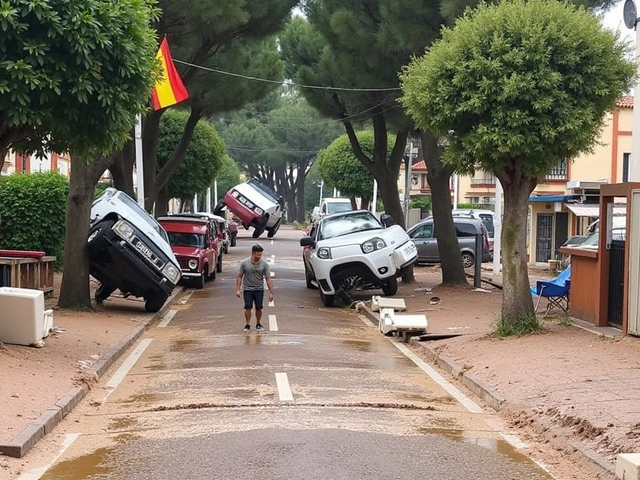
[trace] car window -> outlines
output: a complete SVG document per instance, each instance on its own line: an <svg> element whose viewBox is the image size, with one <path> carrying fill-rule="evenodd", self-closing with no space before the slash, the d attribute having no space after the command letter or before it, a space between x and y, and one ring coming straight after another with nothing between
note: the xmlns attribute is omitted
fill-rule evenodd
<svg viewBox="0 0 640 480"><path fill-rule="evenodd" d="M329 214L342 212L351 211L352 209L351 203L327 203L327 207L328 211Z"/></svg>
<svg viewBox="0 0 640 480"><path fill-rule="evenodd" d="M455 223L457 237L475 237L477 231L475 225L468 223Z"/></svg>
<svg viewBox="0 0 640 480"><path fill-rule="evenodd" d="M489 214L479 214L480 218L487 230L490 237L493 238L494 234L494 225L493 216Z"/></svg>
<svg viewBox="0 0 640 480"><path fill-rule="evenodd" d="M326 218L320 225L319 240L326 239L363 231L372 230L378 230L384 228L375 216L369 212L360 212L353 214L340 215L333 217Z"/></svg>
<svg viewBox="0 0 640 480"><path fill-rule="evenodd" d="M169 243L173 246L195 247L199 248L203 248L205 245L205 235L201 234L182 233L172 232L168 232L169 239Z"/></svg>
<svg viewBox="0 0 640 480"><path fill-rule="evenodd" d="M411 233L410 237L415 239L432 238L433 228L433 224L430 223L419 226Z"/></svg>

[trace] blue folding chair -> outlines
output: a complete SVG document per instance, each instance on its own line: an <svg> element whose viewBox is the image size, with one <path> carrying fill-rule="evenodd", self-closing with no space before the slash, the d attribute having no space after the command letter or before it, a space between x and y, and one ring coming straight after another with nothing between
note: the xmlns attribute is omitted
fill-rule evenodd
<svg viewBox="0 0 640 480"><path fill-rule="evenodd" d="M530 288L532 295L539 297L534 310L537 314L540 301L543 297L548 300L547 308L543 316L546 317L549 313L551 309L555 307L560 309L568 314L570 289L571 269L570 265L553 279L539 280L536 282L536 286Z"/></svg>

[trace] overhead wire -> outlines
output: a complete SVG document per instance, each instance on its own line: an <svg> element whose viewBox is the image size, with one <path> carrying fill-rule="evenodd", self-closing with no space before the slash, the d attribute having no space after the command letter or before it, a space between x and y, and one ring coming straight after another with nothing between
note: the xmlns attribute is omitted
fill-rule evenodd
<svg viewBox="0 0 640 480"><path fill-rule="evenodd" d="M188 66L219 74L231 76L248 80L260 81L263 82L284 85L285 83L281 81L245 75L240 74L195 64L175 59L172 60L176 63L179 63ZM288 82L285 84L301 88L318 89L323 90L361 92L373 92L396 91L400 91L400 87L374 88L361 88L341 87L327 86L311 85L297 84L292 82Z"/></svg>

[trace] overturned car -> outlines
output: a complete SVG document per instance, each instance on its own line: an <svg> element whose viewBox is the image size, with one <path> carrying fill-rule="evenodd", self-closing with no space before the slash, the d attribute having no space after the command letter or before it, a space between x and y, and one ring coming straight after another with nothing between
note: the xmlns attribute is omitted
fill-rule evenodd
<svg viewBox="0 0 640 480"><path fill-rule="evenodd" d="M90 274L101 283L95 293L95 300L99 305L118 288L125 297L130 295L145 298L145 311L156 312L160 310L175 286L181 278L181 270L169 243L167 233L157 221L125 193L114 188L107 188L104 193L93 202L90 217L90 228L87 242L90 264Z"/></svg>
<svg viewBox="0 0 640 480"><path fill-rule="evenodd" d="M279 229L284 211L284 203L282 198L274 191L254 178L248 181L237 185L227 191L223 200L219 201L213 211L214 215L220 215L226 207L238 218L245 229L253 227L253 238L258 238L266 231L269 238L273 237Z"/></svg>

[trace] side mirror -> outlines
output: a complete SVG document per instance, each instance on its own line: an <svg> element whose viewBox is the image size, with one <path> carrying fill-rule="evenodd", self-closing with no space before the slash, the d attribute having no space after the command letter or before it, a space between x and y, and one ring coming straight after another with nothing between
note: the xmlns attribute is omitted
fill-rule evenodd
<svg viewBox="0 0 640 480"><path fill-rule="evenodd" d="M391 215L385 213L380 216L380 220L382 224L386 227L390 227L391 226L395 223Z"/></svg>
<svg viewBox="0 0 640 480"><path fill-rule="evenodd" d="M309 246L313 246L314 242L312 238L312 237L307 236L300 238L300 246L304 247Z"/></svg>

